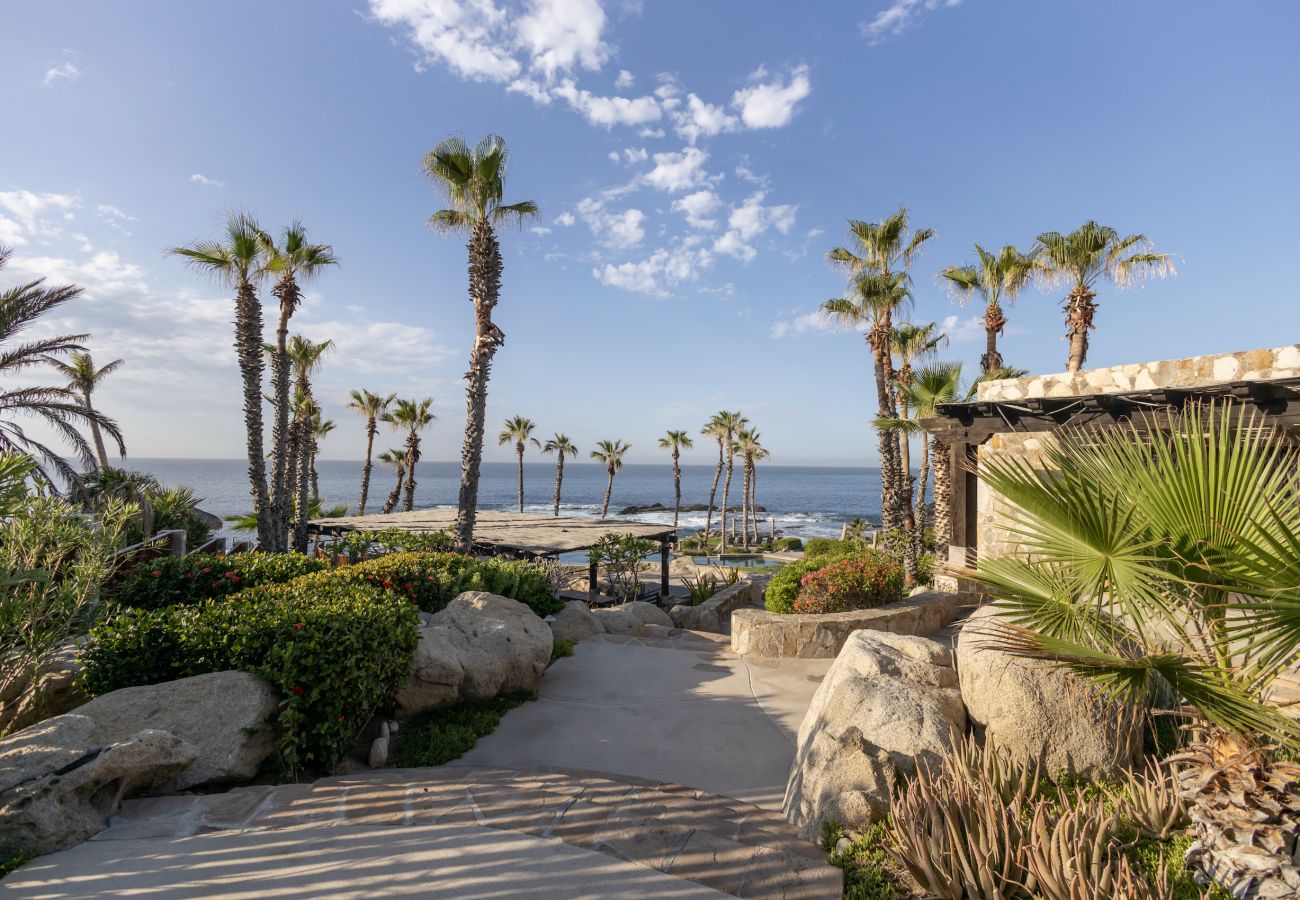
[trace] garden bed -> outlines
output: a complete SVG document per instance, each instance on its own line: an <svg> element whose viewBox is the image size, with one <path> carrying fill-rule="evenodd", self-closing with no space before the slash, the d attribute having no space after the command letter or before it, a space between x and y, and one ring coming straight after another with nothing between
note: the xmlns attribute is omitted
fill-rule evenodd
<svg viewBox="0 0 1300 900"><path fill-rule="evenodd" d="M977 606L977 598L971 594L933 591L920 594L874 608L827 614L780 614L758 609L736 609L731 616L732 650L742 656L831 659L836 657L851 633L863 628L902 634L927 635L949 624L964 610Z"/></svg>

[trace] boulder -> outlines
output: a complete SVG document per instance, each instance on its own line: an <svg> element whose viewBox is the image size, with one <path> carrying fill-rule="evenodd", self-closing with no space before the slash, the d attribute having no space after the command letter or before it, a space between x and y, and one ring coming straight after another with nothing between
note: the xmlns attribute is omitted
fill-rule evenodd
<svg viewBox="0 0 1300 900"><path fill-rule="evenodd" d="M657 625L672 628L674 624L668 613L654 604L642 601L633 601L613 608L625 611L643 625Z"/></svg>
<svg viewBox="0 0 1300 900"><path fill-rule="evenodd" d="M720 634L723 630L722 623L717 611L717 607L711 604L695 606L680 604L671 608L668 613L675 626L683 629Z"/></svg>
<svg viewBox="0 0 1300 900"><path fill-rule="evenodd" d="M141 729L154 729L174 735L198 750L195 763L154 787L155 792L172 792L204 785L246 781L255 776L264 760L275 752L275 737L270 722L280 703L276 690L261 677L240 671L225 671L198 675L169 682L125 688L102 695L78 708L77 713L95 723L95 740L101 745L119 742Z"/></svg>
<svg viewBox="0 0 1300 900"><path fill-rule="evenodd" d="M784 801L784 814L807 837L815 839L823 822L836 822L858 831L887 815L891 792L901 777L915 773L918 761L933 766L950 750L965 726L965 716L949 649L938 643L921 637L863 630L852 633L825 676L801 725Z"/></svg>
<svg viewBox="0 0 1300 900"><path fill-rule="evenodd" d="M10 653L0 664L0 671L15 673L0 678L0 734L11 733L41 720L69 712L86 702L89 698L75 683L83 668L78 656L81 647L88 639L83 635L66 642L47 655L41 664L34 689L32 685L32 673L20 664L21 660L18 653Z"/></svg>
<svg viewBox="0 0 1300 900"><path fill-rule="evenodd" d="M573 600L567 602L562 610L555 615L549 623L554 640L567 640L575 643L594 635L605 633L600 621L582 601Z"/></svg>
<svg viewBox="0 0 1300 900"><path fill-rule="evenodd" d="M1044 773L1053 777L1066 774L1092 779L1112 778L1135 763L1141 750L1142 736L1138 716L1101 697L1093 688L1067 671L1037 661L1021 659L989 645L989 638L996 634L997 611L989 605L975 611L963 625L958 638L956 655L962 698L977 735L1007 750L1014 759L1026 764L1041 763Z"/></svg>
<svg viewBox="0 0 1300 900"><path fill-rule="evenodd" d="M175 735L155 729L140 729L122 739L106 743L99 741L98 724L87 716L68 714L45 720L0 741L0 859L22 852L46 854L79 843L104 829L124 798L160 785L192 765L200 756L198 749Z"/></svg>
<svg viewBox="0 0 1300 900"><path fill-rule="evenodd" d="M512 599L483 592L465 592L431 618L429 626L420 629L420 640L412 659L410 675L397 693L397 710L402 717L456 700L486 700L506 692L533 691L550 661L554 639L550 627L526 605Z"/></svg>
<svg viewBox="0 0 1300 900"><path fill-rule="evenodd" d="M643 623L630 612L620 606L593 610L593 614L598 620L606 633L615 635L638 636L644 636L646 632Z"/></svg>

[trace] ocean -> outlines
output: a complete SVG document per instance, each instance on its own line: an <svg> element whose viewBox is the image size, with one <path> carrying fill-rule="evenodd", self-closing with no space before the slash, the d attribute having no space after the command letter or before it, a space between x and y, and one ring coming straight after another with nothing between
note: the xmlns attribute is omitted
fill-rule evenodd
<svg viewBox="0 0 1300 900"><path fill-rule="evenodd" d="M758 466L756 503L768 510L760 516L764 534L773 516L778 530L789 537L838 536L843 523L854 518L879 519L879 470L865 467ZM149 473L167 485L189 485L203 501L200 507L222 517L251 510L245 460L131 458L124 467ZM609 515L614 519L623 507L662 504L669 510L625 516L629 520L672 523L673 483L671 464L627 464L615 477ZM603 465L566 460L561 515L598 516L607 478ZM417 466L416 508L455 506L459 487L459 462L423 461ZM344 502L355 513L360 483L361 461L318 460L320 487L326 506ZM517 510L517 471L515 463L485 462L482 466L479 493L480 509ZM550 514L555 472L554 462L525 462L525 513ZM706 503L714 466L685 464L682 468L682 504ZM377 465L372 476L368 512L377 512L395 484L394 470ZM704 528L705 512L682 513L679 524L684 532ZM732 480L730 504L739 506L742 480L738 466ZM716 503L721 504L721 483Z"/></svg>

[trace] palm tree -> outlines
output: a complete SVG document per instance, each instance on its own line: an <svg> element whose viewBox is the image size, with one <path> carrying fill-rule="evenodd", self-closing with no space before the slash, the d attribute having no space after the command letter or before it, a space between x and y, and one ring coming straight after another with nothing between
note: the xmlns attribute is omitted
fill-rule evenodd
<svg viewBox="0 0 1300 900"><path fill-rule="evenodd" d="M123 360L117 359L97 369L90 353L78 351L71 354L67 363L54 356L47 356L45 360L68 380L68 389L79 395L81 403L90 414L89 426L93 441L97 461L101 470L110 468L100 426L94 415L95 411L91 399L91 395L105 377L121 368L124 364Z"/></svg>
<svg viewBox="0 0 1300 900"><path fill-rule="evenodd" d="M725 464L725 443L727 439L726 430L722 425L719 414L711 418L701 430L701 435L713 438L718 444L718 458L713 475L707 508L706 523L704 533L706 548L710 537L712 517L717 490Z"/></svg>
<svg viewBox="0 0 1300 900"><path fill-rule="evenodd" d="M1049 283L1070 285L1070 291L1063 302L1066 322L1066 336L1069 342L1068 372L1077 372L1086 360L1089 343L1088 332L1095 327L1093 321L1097 307L1095 285L1104 277L1121 289L1149 275L1161 277L1176 273L1170 255L1150 252L1150 242L1143 234L1134 234L1123 237L1113 228L1089 221L1070 233L1045 232L1037 237L1039 268Z"/></svg>
<svg viewBox="0 0 1300 900"><path fill-rule="evenodd" d="M381 514L387 514L392 512L400 498L405 476L406 456L405 450L399 449L391 449L381 453L377 458L380 463L393 466L396 472L396 484L390 493L381 510Z"/></svg>
<svg viewBox="0 0 1300 900"><path fill-rule="evenodd" d="M320 497L319 481L316 463L319 451L319 442L336 428L336 424L331 420L323 419L318 406L313 412L311 419L311 438L309 462L310 468L311 494L316 497Z"/></svg>
<svg viewBox="0 0 1300 900"><path fill-rule="evenodd" d="M729 508L729 492L734 466L734 441L736 433L748 424L747 418L738 411L721 411L716 415L714 420L725 444L725 476L723 482L723 488L721 508L721 534L719 548L719 553L726 552L728 532L727 527Z"/></svg>
<svg viewBox="0 0 1300 900"><path fill-rule="evenodd" d="M1225 886L1242 888L1241 896L1292 896L1285 882L1300 817L1300 765L1282 760L1300 753L1300 724L1261 701L1263 689L1295 661L1300 639L1300 485L1295 444L1247 406L1194 406L1153 416L1147 429L1136 423L1092 431L1066 429L1046 452L1043 468L1008 459L982 461L980 479L1011 503L1022 553L980 560L970 575L990 588L1009 623L990 638L1001 649L1072 670L1112 695L1144 707L1153 702L1182 713L1200 734L1192 748L1167 760L1180 767L1181 794L1190 801L1197 840L1187 859ZM1265 750L1269 743L1282 745L1276 757Z"/></svg>
<svg viewBox="0 0 1300 900"><path fill-rule="evenodd" d="M890 420L898 418L890 343L893 313L908 303L911 295L906 274L898 273L887 276L869 273L858 276L847 296L826 301L819 310L824 317L844 327L856 329L867 327L866 340L874 355L880 419ZM906 522L909 496L902 468L901 448L896 430L878 429L881 476L881 525L885 532L892 533L903 528ZM883 377L889 379L881 390ZM877 350L883 346L883 354Z"/></svg>
<svg viewBox="0 0 1300 900"><path fill-rule="evenodd" d="M354 390L350 392L347 408L359 413L365 418L367 443L361 481L358 515L365 515L372 468L373 443L378 431L378 422L395 399L395 394L381 396L366 390Z"/></svg>
<svg viewBox="0 0 1300 900"><path fill-rule="evenodd" d="M683 448L690 449L693 445L693 441L686 430L678 431L670 430L658 441L660 449L670 450L672 455L675 496L673 525L675 530L678 526L681 501L681 485L680 452Z"/></svg>
<svg viewBox="0 0 1300 900"><path fill-rule="evenodd" d="M162 487L156 478L146 473L110 467L104 467L87 474L81 481L88 508L102 510L106 502L111 501L132 505L136 511L134 517L140 531L140 540L147 540L154 535L155 512L151 497Z"/></svg>
<svg viewBox="0 0 1300 900"><path fill-rule="evenodd" d="M306 525L308 520L310 476L313 439L312 422L320 414L311 390L311 377L318 368L325 353L334 346L332 340L314 342L302 335L294 335L288 341L287 348L294 385L294 415L290 424L287 477L291 479L296 499L294 506L295 511L294 548L300 552L306 552Z"/></svg>
<svg viewBox="0 0 1300 900"><path fill-rule="evenodd" d="M995 256L976 243L974 247L979 263L945 268L940 273L959 300L964 301L975 295L980 296L985 304L983 322L986 333L986 352L981 358L981 371L990 372L1004 367L1003 358L997 348L997 337L1002 334L1007 322L1002 304L1004 300L1009 303L1027 286L1036 269L1035 253L1023 254L1013 245L1005 245Z"/></svg>
<svg viewBox="0 0 1300 900"><path fill-rule="evenodd" d="M290 512L292 489L288 455L291 362L288 350L288 332L289 320L301 302L301 284L314 278L326 266L339 264L330 245L310 243L306 228L296 219L283 232L279 244L263 231L259 236L266 271L276 278L272 292L279 302L275 343L272 354L272 401L275 411L272 434L273 460L270 493L277 520L277 532L286 538Z"/></svg>
<svg viewBox="0 0 1300 900"><path fill-rule="evenodd" d="M498 301L503 264L494 225L504 222L520 224L539 213L535 203L528 201L508 205L502 202L508 159L504 138L488 134L471 150L461 137L448 138L436 145L423 161L423 169L448 202L448 208L434 212L429 224L443 232L468 233L469 293L475 308L476 333L467 374L467 416L462 458L461 485L458 499L457 542L466 553L472 545L484 431L488 380L493 356L504 341L504 334L491 318Z"/></svg>
<svg viewBox="0 0 1300 900"><path fill-rule="evenodd" d="M739 429L733 442L734 452L741 454L743 470L742 524L743 536L743 546L746 551L750 550L751 522L752 518L754 541L758 541L758 530L754 499L756 479L756 461L769 457L769 452L761 446L759 433L751 429Z"/></svg>
<svg viewBox="0 0 1300 900"><path fill-rule="evenodd" d="M194 241L187 245L170 249L171 253L184 257L190 266L215 278L235 291L235 344L243 385L243 404L248 466L253 512L258 522L257 534L259 543L270 550L283 546L284 537L277 535L276 515L270 504L263 447L262 398L262 312L256 289L265 274L262 265L262 231L248 213L230 212L227 217L224 234L221 239Z"/></svg>
<svg viewBox="0 0 1300 900"><path fill-rule="evenodd" d="M430 411L433 399L428 396L420 401L400 399L396 400L394 409L383 418L395 429L406 429L404 466L406 479L404 487L403 509L410 512L413 508L414 493L416 487L415 468L420 458L421 439L419 433L429 426L437 417ZM390 496L390 504L385 505L384 512L391 512L392 507L396 502L396 496Z"/></svg>
<svg viewBox="0 0 1300 900"><path fill-rule="evenodd" d="M523 462L526 443L531 442L534 446L541 447L540 442L531 436L536 426L532 420L521 416L516 416L506 420L502 431L498 436L498 444L502 446L513 442L517 453L518 469L518 507L521 514L524 510L524 467Z"/></svg>
<svg viewBox="0 0 1300 900"><path fill-rule="evenodd" d="M85 406L70 387L0 387L0 452L20 454L32 460L34 476L52 490L58 491L60 481L75 487L78 483L78 471L45 443L31 436L15 417L33 417L67 441L85 469L96 468L96 456L76 426L96 423L114 439L124 456L125 451L120 432L112 421ZM24 330L35 324L43 315L80 296L83 289L72 285L45 289L43 278L0 291L0 374L6 376L5 385L12 384L17 374L49 362L51 358L67 353L85 352L82 342L90 338L86 333L33 339L22 336ZM0 245L0 270L8 262L11 249Z"/></svg>
<svg viewBox="0 0 1300 900"><path fill-rule="evenodd" d="M934 229L910 229L906 207L878 223L853 220L848 222L852 247L836 247L827 253L827 259L847 272L851 279L850 296L867 301L862 305L873 310L870 316L844 316L824 303L823 310L838 318L846 318L855 326L867 320L873 324L866 338L873 354L880 417L893 418L897 416L893 395L894 379L889 343L893 311L910 298L910 279L906 271L924 243L935 235ZM902 488L908 473L902 471L900 447L895 432L879 432L882 487L882 526L887 532L901 527L907 511L907 501ZM848 299L847 303L857 305L857 299Z"/></svg>
<svg viewBox="0 0 1300 900"><path fill-rule="evenodd" d="M903 322L891 329L890 341L891 357L897 357L895 397L901 419L909 419L908 399L906 389L911 382L914 362L932 353L947 341L946 335L937 331L937 323L917 324ZM904 547L904 569L915 574L922 543L921 537L924 530L924 515L915 515L912 500L914 493L914 481L911 468L911 433L901 429L898 433L903 490L908 503L904 521L904 529L909 538Z"/></svg>
<svg viewBox="0 0 1300 900"><path fill-rule="evenodd" d="M565 455L575 456L580 452L566 435L556 433L552 438L547 440L541 449L543 453L556 453L557 457L556 479L554 493L554 516L558 517L560 505Z"/></svg>
<svg viewBox="0 0 1300 900"><path fill-rule="evenodd" d="M597 443L597 449L590 452L591 458L598 460L606 466L608 477L602 510L601 519L607 517L612 491L612 487L615 474L622 468L624 455L631 447L620 440L616 441L601 440Z"/></svg>

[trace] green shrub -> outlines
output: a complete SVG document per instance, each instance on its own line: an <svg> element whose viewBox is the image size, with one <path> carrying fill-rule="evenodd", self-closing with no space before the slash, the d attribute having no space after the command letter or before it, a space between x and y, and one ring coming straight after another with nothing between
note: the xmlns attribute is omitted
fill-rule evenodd
<svg viewBox="0 0 1300 900"><path fill-rule="evenodd" d="M416 607L396 601L379 589L335 577L323 571L282 584L268 584L249 589L224 600L132 610L92 631L92 641L83 654L86 664L81 683L92 694L233 668L258 674L274 684L283 698L277 718L282 765L291 773L306 765L327 768L352 749L357 734L377 709L386 706L404 676L418 638Z"/></svg>
<svg viewBox="0 0 1300 900"><path fill-rule="evenodd" d="M439 766L459 757L473 747L478 737L491 733L495 729L506 712L535 697L528 693L506 694L482 703L456 703L419 713L403 726L397 737L390 764L399 767Z"/></svg>
<svg viewBox="0 0 1300 900"><path fill-rule="evenodd" d="M375 556L401 552L433 553L450 551L455 545L454 535L447 531L414 532L398 529L383 529L359 532L355 531L345 531L321 543L322 548L333 555L346 555L353 562L359 561L363 555Z"/></svg>
<svg viewBox="0 0 1300 900"><path fill-rule="evenodd" d="M872 823L862 835L852 840L849 846L838 852L835 848L841 838L849 837L840 826L823 822L821 848L828 851L828 863L844 871L844 900L892 900L907 894L898 875L893 871L888 851L888 828L883 822Z"/></svg>
<svg viewBox="0 0 1300 900"><path fill-rule="evenodd" d="M145 609L157 609L165 606L194 604L209 599L228 597L246 589L264 584L283 583L303 575L321 571L329 567L326 561L295 553L273 554L258 551L228 555L202 554L183 557L163 557L140 564L105 590L106 595L123 606Z"/></svg>
<svg viewBox="0 0 1300 900"><path fill-rule="evenodd" d="M822 614L872 608L897 600L902 596L904 574L901 566L880 554L871 554L857 558L834 559L823 568L802 577L800 590L793 604L793 612L805 614Z"/></svg>
<svg viewBox="0 0 1300 900"><path fill-rule="evenodd" d="M780 538L772 545L772 549L778 551L799 551L804 550L804 543L799 537L787 537Z"/></svg>
<svg viewBox="0 0 1300 900"><path fill-rule="evenodd" d="M813 537L804 543L804 551L806 556L821 556L839 558L856 557L872 551L870 544L864 540L856 539L841 540L821 537Z"/></svg>
<svg viewBox="0 0 1300 900"><path fill-rule="evenodd" d="M553 643L552 661L564 658L574 656L574 641L567 639L556 639Z"/></svg>
<svg viewBox="0 0 1300 900"><path fill-rule="evenodd" d="M771 613L788 614L794 612L794 603L798 595L803 577L824 567L831 560L823 556L807 556L803 559L787 563L773 574L765 592L765 606Z"/></svg>
<svg viewBox="0 0 1300 900"><path fill-rule="evenodd" d="M541 617L561 611L563 603L554 597L545 567L522 561L471 558L451 553L395 553L334 570L333 577L350 582L364 582L405 597L427 612L437 612L464 591L483 591L508 597L526 604Z"/></svg>
<svg viewBox="0 0 1300 900"><path fill-rule="evenodd" d="M1 880L27 862L34 858L34 854L30 852L22 851L6 858L0 859L0 880Z"/></svg>

